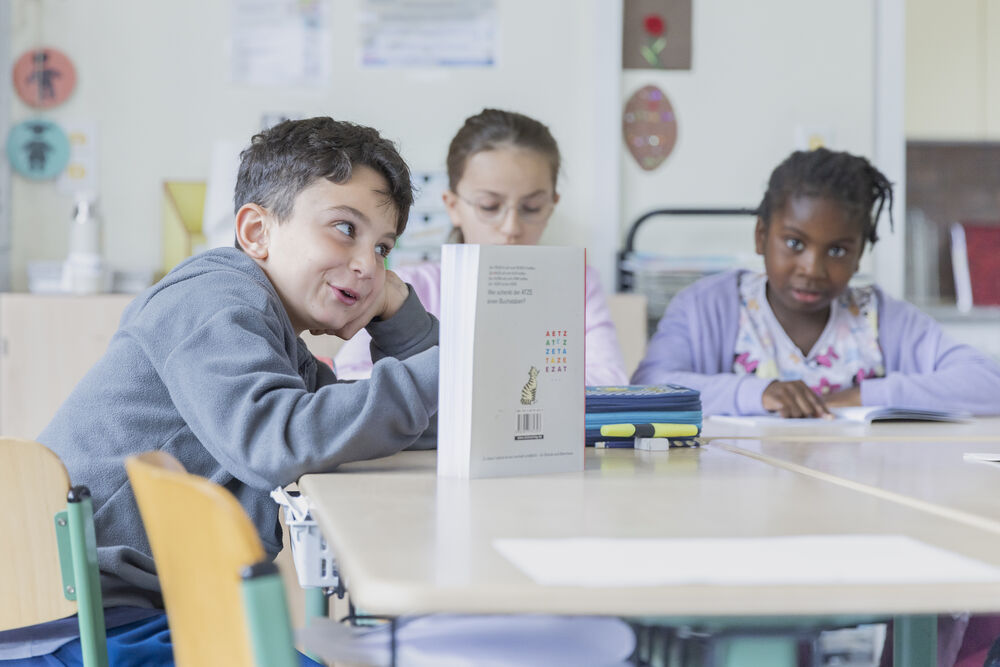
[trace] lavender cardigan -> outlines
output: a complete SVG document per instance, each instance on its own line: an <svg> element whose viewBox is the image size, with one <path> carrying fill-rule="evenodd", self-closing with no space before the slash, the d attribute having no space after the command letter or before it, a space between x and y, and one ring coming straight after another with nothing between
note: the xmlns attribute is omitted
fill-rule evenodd
<svg viewBox="0 0 1000 667"><path fill-rule="evenodd" d="M773 380L731 372L739 320L738 278L741 272L737 270L705 278L683 290L672 300L647 348L645 357L632 377L632 383L645 384L671 382L698 389L701 393L704 414L756 415L766 413L761 402L763 391ZM970 346L958 343L945 335L938 323L909 303L891 298L876 287L878 302L879 340L885 361L886 377L863 380L861 387L861 404L965 411L980 415L1000 414L1000 366Z"/></svg>
<svg viewBox="0 0 1000 667"><path fill-rule="evenodd" d="M587 385L621 385L628 381L615 327L612 321L596 270L588 266L585 275L586 287L585 378ZM405 266L394 270L402 281L410 284L427 312L439 317L441 308L440 300L441 268L439 263L425 263L420 265ZM363 329L342 346L335 358L334 363L338 377L342 379L357 379L369 377L372 371L372 362L369 350L370 338Z"/></svg>

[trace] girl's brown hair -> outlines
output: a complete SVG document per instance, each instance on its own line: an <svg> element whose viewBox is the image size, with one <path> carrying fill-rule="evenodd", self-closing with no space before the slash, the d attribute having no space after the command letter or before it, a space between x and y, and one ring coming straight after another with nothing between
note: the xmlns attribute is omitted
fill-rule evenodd
<svg viewBox="0 0 1000 667"><path fill-rule="evenodd" d="M561 159L558 146L546 125L523 114L497 109L485 109L479 113L468 118L450 143L447 159L447 168L450 188L454 193L463 175L469 158L480 152L507 146L521 147L537 151L550 161L553 189L556 185ZM451 232L447 242L456 243L463 242L461 230L456 227Z"/></svg>

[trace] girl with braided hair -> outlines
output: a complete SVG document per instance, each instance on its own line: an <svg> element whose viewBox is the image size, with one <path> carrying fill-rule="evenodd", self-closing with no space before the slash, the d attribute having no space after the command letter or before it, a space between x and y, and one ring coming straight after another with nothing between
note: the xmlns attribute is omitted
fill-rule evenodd
<svg viewBox="0 0 1000 667"><path fill-rule="evenodd" d="M792 418L828 416L830 407L863 405L967 411L976 414L1000 414L1000 366L977 351L946 336L936 321L908 303L891 298L876 286L850 287L866 245L877 242L877 226L883 210L891 217L892 187L887 178L864 157L822 149L792 152L773 172L759 209L755 233L756 252L764 257L765 273L759 274L738 270L707 277L679 293L670 303L631 381L641 384L673 382L701 390L704 414L751 415L773 413Z"/></svg>

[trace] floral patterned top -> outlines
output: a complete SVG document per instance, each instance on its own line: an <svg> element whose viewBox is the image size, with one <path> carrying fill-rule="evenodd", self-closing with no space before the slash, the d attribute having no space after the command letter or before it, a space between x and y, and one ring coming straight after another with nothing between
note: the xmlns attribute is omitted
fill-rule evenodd
<svg viewBox="0 0 1000 667"><path fill-rule="evenodd" d="M767 274L743 273L739 280L740 303L738 331L732 370L738 374L753 374L761 378L774 378L782 381L801 380L821 396L859 385L862 379L885 376L883 355L878 339L878 310L874 287L849 288L832 303L828 322L811 350L805 356L789 337L775 316L766 298Z"/></svg>

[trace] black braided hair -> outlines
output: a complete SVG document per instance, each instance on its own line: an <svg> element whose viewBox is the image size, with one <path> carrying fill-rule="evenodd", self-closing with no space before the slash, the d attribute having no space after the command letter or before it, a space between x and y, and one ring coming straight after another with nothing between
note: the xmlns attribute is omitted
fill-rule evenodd
<svg viewBox="0 0 1000 667"><path fill-rule="evenodd" d="M885 175L876 168L865 158L848 153L819 148L811 151L795 151L775 168L770 177L768 187L759 207L758 214L766 229L774 212L781 211L791 198L802 196L827 198L841 205L849 216L857 220L862 231L862 238L873 245L879 239L876 228L883 209L888 209L890 228L893 228L892 206L893 196L892 185Z"/></svg>

